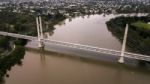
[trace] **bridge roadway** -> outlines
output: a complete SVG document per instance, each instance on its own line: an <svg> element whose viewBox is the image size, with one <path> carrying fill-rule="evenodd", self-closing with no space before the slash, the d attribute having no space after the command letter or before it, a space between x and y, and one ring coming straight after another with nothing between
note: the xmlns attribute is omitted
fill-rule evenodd
<svg viewBox="0 0 150 84"><path fill-rule="evenodd" d="M41 40L45 45L46 49L48 46L52 49L48 49L50 50L60 52L64 52L68 53L70 52L74 52L74 54L78 55L82 55L84 50L86 52L86 56L92 58L90 57L94 58L93 57L96 59L102 58L102 55L98 55L100 54L104 54L103 56L105 55L106 57L103 58L105 58L111 56L117 57L113 59L115 59L115 60L119 58L121 54L121 51L114 50L102 48L91 46L78 44L66 42L59 41L46 39L41 39ZM24 35L11 33L5 32L0 31L0 35L13 37L18 38L30 40L38 44L38 38L36 37ZM150 56L146 55L137 54L125 52L124 55L124 57L134 59L148 61L150 62ZM94 55L96 56L91 56L90 53L96 54ZM66 49L63 49L64 48Z"/></svg>

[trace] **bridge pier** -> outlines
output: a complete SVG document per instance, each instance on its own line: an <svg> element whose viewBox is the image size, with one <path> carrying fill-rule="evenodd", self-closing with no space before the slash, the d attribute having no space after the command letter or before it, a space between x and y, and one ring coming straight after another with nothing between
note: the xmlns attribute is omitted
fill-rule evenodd
<svg viewBox="0 0 150 84"><path fill-rule="evenodd" d="M41 16L37 16L39 17L36 17L37 31L38 35L38 47L40 48L44 48L45 45L44 44L41 40L44 38L43 35L42 25Z"/></svg>
<svg viewBox="0 0 150 84"><path fill-rule="evenodd" d="M43 47L43 49L45 45L44 44L42 41L38 41L38 47L41 48Z"/></svg>
<svg viewBox="0 0 150 84"><path fill-rule="evenodd" d="M126 46L127 37L128 31L128 24L126 24L126 26L124 36L122 47L120 60L119 58L118 62L120 63L124 63L124 54Z"/></svg>
<svg viewBox="0 0 150 84"><path fill-rule="evenodd" d="M120 63L124 63L124 57L122 55L118 61Z"/></svg>

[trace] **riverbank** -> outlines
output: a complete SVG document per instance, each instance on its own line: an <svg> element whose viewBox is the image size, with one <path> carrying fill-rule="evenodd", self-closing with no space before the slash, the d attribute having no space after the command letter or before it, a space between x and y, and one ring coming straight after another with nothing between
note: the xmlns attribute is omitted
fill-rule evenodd
<svg viewBox="0 0 150 84"><path fill-rule="evenodd" d="M26 45L27 41L23 39L17 39L5 36L1 36L0 39L0 49L4 51L1 51L0 56L0 84L4 82L4 78L5 76L8 77L10 76L7 74L7 71L11 70L12 67L17 64L20 65L21 65L22 61L21 62L21 58L22 60L25 54L25 50L24 45Z"/></svg>
<svg viewBox="0 0 150 84"><path fill-rule="evenodd" d="M2 84L4 81L4 77L5 75L8 76L10 75L7 75L7 71L12 69L11 68L11 67L17 64L20 65L21 65L22 61L21 63L21 59L23 59L25 52L25 51L24 47L18 45L6 56L7 55L1 56L0 57L0 83Z"/></svg>

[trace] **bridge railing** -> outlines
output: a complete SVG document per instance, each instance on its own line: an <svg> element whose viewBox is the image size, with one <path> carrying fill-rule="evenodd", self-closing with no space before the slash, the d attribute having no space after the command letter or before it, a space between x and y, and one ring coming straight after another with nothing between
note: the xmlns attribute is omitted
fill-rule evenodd
<svg viewBox="0 0 150 84"><path fill-rule="evenodd" d="M124 55L124 57L135 59L139 60L150 61L150 56L147 55L137 54L125 52Z"/></svg>
<svg viewBox="0 0 150 84"><path fill-rule="evenodd" d="M53 44L58 45L69 47L80 49L85 50L97 52L107 54L115 55L116 56L120 56L121 51L120 53L120 51L108 49L96 47L85 45L78 44L66 42L59 41L53 40L44 39L43 42L49 43Z"/></svg>
<svg viewBox="0 0 150 84"><path fill-rule="evenodd" d="M9 33L0 31L0 35L7 36L9 36L19 38L31 40L34 40L38 38L36 37L30 36L18 34L13 33Z"/></svg>
<svg viewBox="0 0 150 84"><path fill-rule="evenodd" d="M51 43L52 44L64 46L69 47L80 49L91 51L97 52L100 53L108 54L120 57L121 53L121 51L114 50L102 48L96 47L85 45L72 43L59 41L53 40L44 39L43 41L47 43ZM146 55L137 54L125 52L124 55L124 57L134 59L141 60L150 61L150 56Z"/></svg>
<svg viewBox="0 0 150 84"><path fill-rule="evenodd" d="M64 46L74 48L85 50L96 52L100 53L109 54L111 55L120 57L121 53L121 51L114 50L102 48L96 47L85 45L72 43L59 41L46 39L42 39L40 40L46 43L51 43L52 44ZM137 54L125 52L124 55L124 57L135 59L140 60L150 61L150 56L146 55ZM36 37L24 35L17 34L4 32L0 31L0 35L13 37L25 39L32 40L36 40L39 38Z"/></svg>

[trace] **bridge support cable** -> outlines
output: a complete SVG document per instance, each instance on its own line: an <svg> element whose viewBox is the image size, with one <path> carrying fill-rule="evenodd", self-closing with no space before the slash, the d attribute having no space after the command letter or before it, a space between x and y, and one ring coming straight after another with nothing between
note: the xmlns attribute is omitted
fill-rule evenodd
<svg viewBox="0 0 150 84"><path fill-rule="evenodd" d="M128 24L126 24L125 32L124 35L122 47L120 60L119 58L118 62L120 63L124 63L124 56L126 45L127 38L128 30Z"/></svg>

